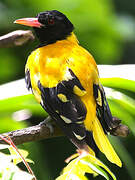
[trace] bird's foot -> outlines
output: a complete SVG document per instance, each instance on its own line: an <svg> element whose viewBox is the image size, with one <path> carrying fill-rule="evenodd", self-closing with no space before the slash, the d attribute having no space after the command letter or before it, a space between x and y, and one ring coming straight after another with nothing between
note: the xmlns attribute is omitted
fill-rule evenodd
<svg viewBox="0 0 135 180"><path fill-rule="evenodd" d="M65 160L66 163L68 163L72 160L79 156L79 155L80 154L76 153L72 155Z"/></svg>
<svg viewBox="0 0 135 180"><path fill-rule="evenodd" d="M51 117L49 115L44 121L40 122L40 125L44 125L49 128L50 132L50 134L53 134L54 132L54 128L52 123L53 121Z"/></svg>
<svg viewBox="0 0 135 180"><path fill-rule="evenodd" d="M113 126L111 130L110 129L110 134L114 136L116 136L127 137L129 133L129 130L127 126L122 124L121 123L121 119L120 121L117 117L113 117Z"/></svg>

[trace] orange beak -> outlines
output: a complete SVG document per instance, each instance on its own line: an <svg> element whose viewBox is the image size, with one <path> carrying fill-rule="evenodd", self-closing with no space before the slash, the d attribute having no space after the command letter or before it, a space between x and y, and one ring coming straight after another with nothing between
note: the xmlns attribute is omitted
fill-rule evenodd
<svg viewBox="0 0 135 180"><path fill-rule="evenodd" d="M38 20L38 18L21 18L23 19L19 19L15 21L14 22L14 23L21 24L27 26L34 27L38 27L39 28L43 26Z"/></svg>

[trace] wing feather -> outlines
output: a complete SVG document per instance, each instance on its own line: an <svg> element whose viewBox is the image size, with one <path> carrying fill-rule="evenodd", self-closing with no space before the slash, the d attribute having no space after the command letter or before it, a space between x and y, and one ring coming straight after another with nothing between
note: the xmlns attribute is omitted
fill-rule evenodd
<svg viewBox="0 0 135 180"><path fill-rule="evenodd" d="M78 95L74 94L74 89L73 91L75 84L79 89L84 91L84 89L77 78L76 78L74 74L72 72L73 79L71 79L67 81L62 81L58 83L56 87L51 88L47 88L43 87L40 81L38 83L38 87L41 92L41 96L42 102L41 104L43 107L58 124L61 128L76 146L80 148L85 144L86 131L83 122L86 116L87 111L85 106L81 100Z"/></svg>
<svg viewBox="0 0 135 180"><path fill-rule="evenodd" d="M96 84L94 84L93 86L95 101L96 99L96 114L97 116L93 124L93 137L96 143L96 144L100 150L100 151L104 153L108 159L109 160L113 163L114 163L121 167L122 165L121 161L110 143L107 137L107 132L110 132L113 127L113 118L109 108L109 106L106 99L105 93L103 87Z"/></svg>
<svg viewBox="0 0 135 180"><path fill-rule="evenodd" d="M104 90L102 86L103 85L99 85L95 84L93 86L94 95L96 102L96 114L103 128L105 133L110 132L113 127L113 118L108 104L105 94Z"/></svg>

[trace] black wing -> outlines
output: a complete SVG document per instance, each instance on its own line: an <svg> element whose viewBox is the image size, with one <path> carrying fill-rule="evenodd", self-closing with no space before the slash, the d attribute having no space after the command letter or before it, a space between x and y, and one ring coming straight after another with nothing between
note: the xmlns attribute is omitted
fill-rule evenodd
<svg viewBox="0 0 135 180"><path fill-rule="evenodd" d="M96 114L98 118L99 119L101 124L103 128L105 133L110 132L112 130L113 126L113 118L108 104L105 94L103 87L96 84L94 84L93 87L94 95L96 102Z"/></svg>
<svg viewBox="0 0 135 180"><path fill-rule="evenodd" d="M71 69L69 69L70 75L73 77L66 81L62 81L55 87L51 88L47 88L43 87L39 80L38 85L39 90L40 88L41 94L41 100L42 98L41 104L42 106L48 113L57 123L59 126L63 131L76 146L81 149L86 147L87 142L89 138L89 144L88 143L93 150L95 149L95 144L93 139L92 134L89 134L90 138L89 137L88 139L88 133L85 128L83 122L86 116L87 112L86 108L82 101L81 101L79 96L75 94L74 90L79 89L80 90L75 92L80 92L80 91L84 92L85 90L82 86L79 80L75 75ZM74 89L74 87L78 87L76 88Z"/></svg>

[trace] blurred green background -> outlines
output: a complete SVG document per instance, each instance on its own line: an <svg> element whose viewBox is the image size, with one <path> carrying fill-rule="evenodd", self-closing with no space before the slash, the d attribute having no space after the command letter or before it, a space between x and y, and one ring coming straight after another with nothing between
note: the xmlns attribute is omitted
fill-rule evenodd
<svg viewBox="0 0 135 180"><path fill-rule="evenodd" d="M33 0L0 0L0 35L3 35L14 30L21 29L29 29L19 25L13 24L14 20L25 17L34 17L38 12L55 9L61 11L66 14L75 26L75 32L79 40L81 45L91 52L91 54L95 57L97 64L131 64L135 63L135 1L133 0L82 0L39 0L41 1ZM68 141L66 137L60 137L58 138L50 139L38 142L28 143L20 146L21 148L28 149L30 156L34 161L35 163L32 167L36 175L39 180L50 180L56 178L65 165L64 160L75 151L75 149L72 144ZM0 48L0 85L17 79L24 78L24 68L27 58L30 53L37 45L37 41L20 47L10 48ZM11 121L10 113L6 111L6 116L0 115L1 125L0 131L5 132L21 128L35 124L44 119L44 113L40 116L35 113L26 121L17 122L14 117ZM135 179L132 173L135 167L130 167L130 172L124 167L120 169L108 163L103 156L102 160L108 165L120 180L127 179ZM134 161L135 157L134 150L135 147L132 132L126 139L120 138L126 148L122 151L128 151ZM120 145L119 149L123 150L123 146L118 143ZM102 179L102 177L98 177L95 179Z"/></svg>

